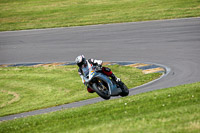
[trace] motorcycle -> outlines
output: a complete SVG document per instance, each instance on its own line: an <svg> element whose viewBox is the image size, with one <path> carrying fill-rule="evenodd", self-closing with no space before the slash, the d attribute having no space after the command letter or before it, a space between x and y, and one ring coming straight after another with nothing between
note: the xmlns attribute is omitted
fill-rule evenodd
<svg viewBox="0 0 200 133"><path fill-rule="evenodd" d="M93 66L92 65L89 69L89 70L85 76L85 77L87 81L86 85L88 86L94 91L101 97L104 99L108 100L112 96L119 96L119 95L123 97L126 96L128 96L129 92L129 90L125 84L121 81L120 81L117 83L113 80L107 76L100 72L101 68Z"/></svg>

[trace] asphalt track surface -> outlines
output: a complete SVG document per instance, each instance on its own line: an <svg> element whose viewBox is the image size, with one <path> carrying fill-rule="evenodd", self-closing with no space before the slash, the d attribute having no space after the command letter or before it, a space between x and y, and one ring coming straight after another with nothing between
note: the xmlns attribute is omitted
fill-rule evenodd
<svg viewBox="0 0 200 133"><path fill-rule="evenodd" d="M127 61L129 62L134 61L151 62L167 66L171 71L161 79L147 85L140 87L131 90L130 95L132 95L169 87L196 82L200 82L200 18L189 18L187 19L164 20L144 22L113 24L78 27L37 30L18 31L6 32L0 32L0 64L42 62L59 62L74 61L77 55L83 54L88 58L92 58L101 59L105 61ZM65 108L78 107L84 105L98 102L103 100L100 98L96 98L75 103L60 106L59 108ZM4 120L12 119L15 117L19 117L43 113L47 112L56 111L56 108L50 108L46 110L41 110L13 116L7 116Z"/></svg>

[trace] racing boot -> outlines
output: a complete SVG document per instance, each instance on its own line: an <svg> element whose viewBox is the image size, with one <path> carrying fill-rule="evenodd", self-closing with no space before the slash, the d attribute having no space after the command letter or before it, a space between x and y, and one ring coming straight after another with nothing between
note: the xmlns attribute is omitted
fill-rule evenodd
<svg viewBox="0 0 200 133"><path fill-rule="evenodd" d="M118 84L121 82L121 79L116 77L113 73L109 76Z"/></svg>

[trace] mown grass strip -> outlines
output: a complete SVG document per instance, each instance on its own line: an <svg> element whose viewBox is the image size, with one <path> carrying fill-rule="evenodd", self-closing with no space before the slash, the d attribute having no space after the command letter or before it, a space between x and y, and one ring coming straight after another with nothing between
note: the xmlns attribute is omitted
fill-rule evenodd
<svg viewBox="0 0 200 133"><path fill-rule="evenodd" d="M35 116L27 117L0 123L0 132L21 132L67 132L71 133L75 132L88 133L100 133L104 132L107 133L114 132L118 133L123 132L139 132L143 133L150 132L159 132L166 133L177 132L186 133L190 132L194 133L198 133L200 128L200 82L196 83L169 88L123 98L101 102L96 104L88 105L79 108L69 109L52 113Z"/></svg>
<svg viewBox="0 0 200 133"><path fill-rule="evenodd" d="M113 23L130 22L152 20L168 19L177 18L195 17L200 16L200 0L72 0L33 0L0 0L0 31L31 29L46 28L61 27L78 26L87 25L102 24Z"/></svg>
<svg viewBox="0 0 200 133"><path fill-rule="evenodd" d="M77 66L45 66L43 67L12 67L0 68L0 90L0 96L2 96L0 100L0 116L19 113L38 109L50 107L54 106L83 100L96 97L98 96L95 94L89 94L86 89L86 88L82 83L77 70L78 70ZM137 86L158 78L162 74L148 74L146 75L142 73L142 70L130 67L115 65L110 67L116 75L122 79L127 85L130 88ZM20 98L11 104L7 104L13 97L7 97L7 94L2 92L1 90L5 90L7 91L14 92L20 96Z"/></svg>

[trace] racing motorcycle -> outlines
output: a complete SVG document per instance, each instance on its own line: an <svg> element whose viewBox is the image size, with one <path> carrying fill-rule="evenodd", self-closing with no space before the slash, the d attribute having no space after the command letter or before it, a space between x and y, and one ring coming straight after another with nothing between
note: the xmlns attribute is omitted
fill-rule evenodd
<svg viewBox="0 0 200 133"><path fill-rule="evenodd" d="M120 81L117 83L113 80L99 71L102 69L99 67L91 66L89 69L88 73L84 76L88 79L86 85L87 85L101 97L104 99L108 100L112 96L119 96L119 95L123 97L128 95L129 94L129 90L125 84L121 81Z"/></svg>

